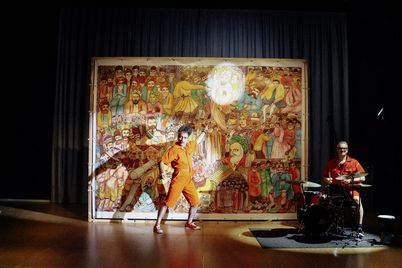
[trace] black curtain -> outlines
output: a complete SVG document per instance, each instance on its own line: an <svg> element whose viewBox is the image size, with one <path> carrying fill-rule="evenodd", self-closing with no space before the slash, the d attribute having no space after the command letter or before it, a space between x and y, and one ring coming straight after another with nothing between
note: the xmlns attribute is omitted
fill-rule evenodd
<svg viewBox="0 0 402 268"><path fill-rule="evenodd" d="M400 92L400 78L402 71L401 56L402 38L402 27L400 27L400 12L396 2L389 1L373 2L362 2L356 1L351 8L356 12L348 19L350 62L350 71L351 75L350 82L350 111L353 116L350 122L351 133L350 138L353 142L352 151L365 166L369 174L365 182L374 186L364 191L362 195L365 210L373 210L380 214L402 215L402 207L400 203L400 190L402 186L402 177L398 167L402 162L402 144L399 132L396 127L401 123L400 98L396 97Z"/></svg>
<svg viewBox="0 0 402 268"><path fill-rule="evenodd" d="M188 9L127 9L62 9L60 14L54 118L52 161L52 182L51 201L56 202L87 202L89 108L91 64L91 57L156 57L160 56L185 57L284 58L308 59L308 67L309 137L308 146L309 180L318 181L322 169L327 160L334 156L334 150L337 140L347 140L349 136L349 115L348 60L346 15L341 13L295 12L285 12L260 10Z"/></svg>

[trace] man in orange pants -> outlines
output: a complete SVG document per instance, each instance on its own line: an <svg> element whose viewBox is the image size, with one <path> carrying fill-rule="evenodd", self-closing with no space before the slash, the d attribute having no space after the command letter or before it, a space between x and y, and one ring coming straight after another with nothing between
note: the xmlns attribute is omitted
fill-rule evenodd
<svg viewBox="0 0 402 268"><path fill-rule="evenodd" d="M174 170L171 182L165 202L159 209L156 223L154 226L153 231L158 234L163 234L163 231L160 226L162 218L164 217L168 207L170 208L174 206L182 193L190 204L190 208L188 218L185 227L192 230L200 230L201 228L193 223L193 219L197 211L200 202L196 188L192 179L193 174L192 163L192 155L196 152L197 143L200 143L205 135L205 130L197 139L197 141L189 141L189 137L192 132L192 127L185 125L178 129L178 140L164 155L160 163L161 175L163 169L163 165L171 165Z"/></svg>

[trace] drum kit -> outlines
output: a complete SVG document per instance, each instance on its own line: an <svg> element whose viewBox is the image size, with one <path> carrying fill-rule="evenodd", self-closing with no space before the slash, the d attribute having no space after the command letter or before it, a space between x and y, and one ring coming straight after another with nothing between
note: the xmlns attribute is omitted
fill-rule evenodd
<svg viewBox="0 0 402 268"><path fill-rule="evenodd" d="M309 235L339 235L343 233L349 216L353 217L352 224L357 226L356 216L359 210L360 204L354 200L350 190L359 191L373 186L369 184L357 183L353 183L353 179L367 176L369 173L362 172L350 174L346 176L340 176L335 179L339 181L351 181L347 191L342 183L334 183L325 187L323 191L316 190L322 186L317 183L301 180L293 180L288 183L301 185L302 193L302 200L298 203L297 212L297 218L304 228L303 230Z"/></svg>

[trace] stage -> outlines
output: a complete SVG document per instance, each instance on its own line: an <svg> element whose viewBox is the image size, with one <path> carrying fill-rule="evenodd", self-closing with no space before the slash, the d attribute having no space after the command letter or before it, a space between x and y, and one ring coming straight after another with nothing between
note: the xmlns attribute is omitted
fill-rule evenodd
<svg viewBox="0 0 402 268"><path fill-rule="evenodd" d="M86 205L75 205L63 206L50 203L18 203L0 202L0 266L18 267L249 267L311 267L402 267L402 248L393 246L352 248L335 247L331 248L262 248L250 229L298 228L298 222L292 221L197 221L202 228L199 232L184 229L184 221L168 221L161 224L166 234L158 235L152 232L154 220L125 222L87 222Z"/></svg>

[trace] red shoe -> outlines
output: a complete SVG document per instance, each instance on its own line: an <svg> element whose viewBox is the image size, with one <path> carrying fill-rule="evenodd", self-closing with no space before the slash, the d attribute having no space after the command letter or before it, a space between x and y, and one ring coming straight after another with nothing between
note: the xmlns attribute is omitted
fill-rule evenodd
<svg viewBox="0 0 402 268"><path fill-rule="evenodd" d="M153 232L159 234L163 234L163 231L159 225L155 225L153 228Z"/></svg>
<svg viewBox="0 0 402 268"><path fill-rule="evenodd" d="M200 230L201 228L202 227L195 225L197 224L191 223L186 223L185 226L185 228L193 230Z"/></svg>

